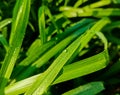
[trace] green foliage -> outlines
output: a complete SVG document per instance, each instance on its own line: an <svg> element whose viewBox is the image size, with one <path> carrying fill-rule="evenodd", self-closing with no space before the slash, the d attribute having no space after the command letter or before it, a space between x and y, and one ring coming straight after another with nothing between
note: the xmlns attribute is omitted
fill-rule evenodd
<svg viewBox="0 0 120 95"><path fill-rule="evenodd" d="M15 62L18 56L22 42L25 32L25 28L26 28L29 16L30 6L30 1L28 0L29 1L24 1L20 0L22 1L18 1L16 4L13 15L12 26L11 32L10 43L9 49L6 55L3 63L1 68L0 75L0 89L1 89L0 93L3 93L2 88L3 90L6 85L9 79L11 74L14 67Z"/></svg>
<svg viewBox="0 0 120 95"><path fill-rule="evenodd" d="M98 94L102 95L106 95L106 93L109 95L117 94L117 85L120 83L118 75L120 70L119 52L120 50L120 38L119 40L120 34L120 23L119 19L120 13L120 8L119 6L120 0L99 0L95 1L87 0L49 0L16 0L18 1L12 0L4 0L0 2L0 95L64 95L94 95ZM111 90L116 87L115 91ZM70 85L71 83L72 87Z"/></svg>
<svg viewBox="0 0 120 95"><path fill-rule="evenodd" d="M104 90L104 87L102 82L91 82L93 83L89 83L82 86L76 88L61 95L94 95L98 93L103 90Z"/></svg>

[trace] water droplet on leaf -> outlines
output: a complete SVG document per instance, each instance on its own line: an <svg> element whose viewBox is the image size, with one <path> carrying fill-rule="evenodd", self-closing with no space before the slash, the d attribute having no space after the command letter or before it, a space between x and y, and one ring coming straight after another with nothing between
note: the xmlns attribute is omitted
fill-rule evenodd
<svg viewBox="0 0 120 95"><path fill-rule="evenodd" d="M64 52L67 52L67 49L65 49Z"/></svg>

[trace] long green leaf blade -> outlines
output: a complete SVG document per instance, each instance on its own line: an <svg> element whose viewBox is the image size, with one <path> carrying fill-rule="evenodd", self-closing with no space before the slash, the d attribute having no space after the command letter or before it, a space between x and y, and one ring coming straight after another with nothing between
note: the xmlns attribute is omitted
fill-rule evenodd
<svg viewBox="0 0 120 95"><path fill-rule="evenodd" d="M55 84L66 81L72 79L82 76L86 75L93 72L97 71L106 67L109 61L109 59L107 51L104 51L96 55L81 61L79 61L63 68L63 74L62 74L55 80L53 84Z"/></svg>
<svg viewBox="0 0 120 95"><path fill-rule="evenodd" d="M4 27L12 22L12 19L10 18L8 18L0 22L0 29Z"/></svg>
<svg viewBox="0 0 120 95"><path fill-rule="evenodd" d="M47 40L47 38L45 30L45 6L44 5L40 7L38 13L38 18L39 30L41 41L43 45Z"/></svg>
<svg viewBox="0 0 120 95"><path fill-rule="evenodd" d="M8 81L8 80L10 77L14 66L18 55L20 50L21 45L24 37L26 26L27 28L28 17L29 19L30 5L30 0L18 0L15 7L13 15L12 25L11 36L10 47L8 51L8 52L5 57L4 62L2 65L0 73L0 91L1 89L0 93L2 93L3 95L3 90Z"/></svg>
<svg viewBox="0 0 120 95"><path fill-rule="evenodd" d="M60 11L63 11L63 14L66 16L71 18L72 17L87 17L91 16L98 17L113 16L120 16L120 11L119 13L120 9L118 8L109 8L105 9L101 8L93 8L92 10L92 8L88 10L87 8L86 10L83 8L78 8L66 7L62 7L61 6ZM65 10L66 9L68 10Z"/></svg>
<svg viewBox="0 0 120 95"><path fill-rule="evenodd" d="M105 89L103 83L101 82L93 82L86 84L78 87L74 89L64 93L64 94L61 95L95 95L99 93L100 92Z"/></svg>

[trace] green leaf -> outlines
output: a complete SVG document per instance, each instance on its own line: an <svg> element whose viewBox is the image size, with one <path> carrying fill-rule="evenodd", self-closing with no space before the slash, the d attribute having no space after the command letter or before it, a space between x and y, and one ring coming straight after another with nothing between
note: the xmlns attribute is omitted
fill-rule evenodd
<svg viewBox="0 0 120 95"><path fill-rule="evenodd" d="M20 49L24 36L26 27L27 27L28 20L29 16L30 8L30 0L18 0L15 6L14 12L13 14L12 27L10 41L10 47L6 55L3 63L1 68L0 75L0 90L2 91L0 91L3 95L3 90L8 81L8 80L10 77L14 66L19 53Z"/></svg>
<svg viewBox="0 0 120 95"><path fill-rule="evenodd" d="M63 69L63 73L55 80L53 84L55 84L69 80L79 77L89 74L104 68L106 67L109 61L109 59L107 51L104 51L100 53L89 58L87 58L83 60L79 61L64 67Z"/></svg>
<svg viewBox="0 0 120 95"><path fill-rule="evenodd" d="M0 29L4 27L12 22L12 19L10 18L8 18L0 22Z"/></svg>
<svg viewBox="0 0 120 95"><path fill-rule="evenodd" d="M40 49L41 45L41 40L40 39L36 39L29 48L26 53L27 56L33 55L35 51L37 48L38 46Z"/></svg>
<svg viewBox="0 0 120 95"><path fill-rule="evenodd" d="M98 17L113 16L120 16L120 11L119 13L120 9L118 8L105 8L107 9L99 8L92 8L94 9L91 8L90 10L90 7L88 11L88 9L80 8L66 7L62 7L61 6L60 11L63 11L63 15L64 15L71 18L72 17L86 17L91 16Z"/></svg>
<svg viewBox="0 0 120 95"><path fill-rule="evenodd" d="M111 0L114 1L112 2L116 4L120 4L120 0Z"/></svg>
<svg viewBox="0 0 120 95"><path fill-rule="evenodd" d="M18 95L23 93L27 91L35 81L38 77L39 75L43 75L41 74L37 75L36 75L26 79L20 81L10 85L5 88L5 95Z"/></svg>
<svg viewBox="0 0 120 95"><path fill-rule="evenodd" d="M104 90L105 89L103 83L104 82L93 82L86 84L78 87L67 92L66 92L63 94L61 95L95 95Z"/></svg>
<svg viewBox="0 0 120 95"><path fill-rule="evenodd" d="M75 3L74 7L78 7L84 3L88 1L89 0L79 0Z"/></svg>
<svg viewBox="0 0 120 95"><path fill-rule="evenodd" d="M85 9L89 10L91 8L95 8L100 7L111 4L111 0L102 0L98 1L89 5L84 6L83 9Z"/></svg>
<svg viewBox="0 0 120 95"><path fill-rule="evenodd" d="M44 5L40 7L38 13L38 18L39 30L41 41L42 44L46 43L47 39L46 33L45 30L45 6Z"/></svg>

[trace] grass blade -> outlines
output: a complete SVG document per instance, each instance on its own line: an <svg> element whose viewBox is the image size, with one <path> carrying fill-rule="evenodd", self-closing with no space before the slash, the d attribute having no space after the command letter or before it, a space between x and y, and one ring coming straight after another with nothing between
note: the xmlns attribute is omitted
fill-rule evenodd
<svg viewBox="0 0 120 95"><path fill-rule="evenodd" d="M10 18L8 18L0 22L0 29L1 29L12 22L12 19Z"/></svg>
<svg viewBox="0 0 120 95"><path fill-rule="evenodd" d="M74 7L78 7L84 3L88 1L89 0L79 0L75 3Z"/></svg>
<svg viewBox="0 0 120 95"><path fill-rule="evenodd" d="M64 67L63 70L63 74L62 74L55 80L53 84L55 84L69 80L79 77L86 75L93 72L97 71L106 67L109 61L109 59L107 51L104 51L96 55L89 58L87 58L83 60L76 62L70 65Z"/></svg>
<svg viewBox="0 0 120 95"><path fill-rule="evenodd" d="M99 93L100 92L105 89L103 83L101 82L93 82L86 84L78 87L74 89L64 93L64 94L61 95L95 95Z"/></svg>
<svg viewBox="0 0 120 95"><path fill-rule="evenodd" d="M86 8L86 10L82 8L78 8L68 7L62 7L61 6L60 11L63 11L63 14L66 16L71 18L72 17L87 17L91 16L98 17L113 16L120 16L120 11L119 13L120 9L118 8L109 8L105 9L101 8L96 8L87 10ZM68 10L65 10L66 9Z"/></svg>
<svg viewBox="0 0 120 95"><path fill-rule="evenodd" d="M37 47L41 47L41 40L40 39L36 39L29 48L26 53L27 56L33 55L35 51L37 48Z"/></svg>
<svg viewBox="0 0 120 95"><path fill-rule="evenodd" d="M95 8L100 7L107 5L109 5L111 2L111 0L100 0L100 1L93 3L89 5L83 7L83 9L87 9L87 10L91 8Z"/></svg>
<svg viewBox="0 0 120 95"><path fill-rule="evenodd" d="M113 0L113 3L118 4L120 4L120 0Z"/></svg>
<svg viewBox="0 0 120 95"><path fill-rule="evenodd" d="M29 78L23 80L15 83L6 87L5 90L5 95L18 95L26 92L31 86L40 75L40 74L38 75L36 75ZM42 75L43 74L41 74L41 75Z"/></svg>
<svg viewBox="0 0 120 95"><path fill-rule="evenodd" d="M46 33L45 30L45 6L44 5L40 7L38 13L38 18L39 30L41 41L42 44L46 43L47 39Z"/></svg>
<svg viewBox="0 0 120 95"><path fill-rule="evenodd" d="M25 0L27 1L22 0L18 0L15 7L13 15L13 21L12 25L11 36L10 47L7 54L6 55L3 63L1 68L0 75L0 90L2 91L0 91L3 95L3 93L2 93L4 88L8 81L9 77L10 77L14 66L18 55L19 53L23 38L24 38L25 31L27 24L29 15L30 7L30 0Z"/></svg>

